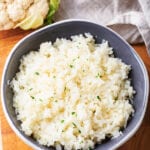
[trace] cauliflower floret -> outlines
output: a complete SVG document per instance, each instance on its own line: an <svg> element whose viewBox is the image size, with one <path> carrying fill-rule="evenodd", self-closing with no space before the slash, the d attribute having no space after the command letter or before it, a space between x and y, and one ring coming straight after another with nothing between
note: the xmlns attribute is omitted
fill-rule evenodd
<svg viewBox="0 0 150 150"><path fill-rule="evenodd" d="M9 22L5 25L3 27L4 30L8 30L12 28L13 28L14 24L14 23L10 21L11 22Z"/></svg>
<svg viewBox="0 0 150 150"><path fill-rule="evenodd" d="M22 6L23 9L26 9L30 7L33 2L34 4L34 0L16 0L19 5Z"/></svg>
<svg viewBox="0 0 150 150"><path fill-rule="evenodd" d="M11 28L15 25L14 24L9 18L8 14L3 11L0 11L0 28L1 28L6 30Z"/></svg>
<svg viewBox="0 0 150 150"><path fill-rule="evenodd" d="M41 26L44 22L45 19L47 23L51 23L52 22L52 18L54 14L57 10L60 2L60 0L0 0L0 30L5 30L12 29L18 27L19 27L25 30L30 29L34 29ZM50 12L49 10L50 8Z"/></svg>
<svg viewBox="0 0 150 150"><path fill-rule="evenodd" d="M22 6L17 3L17 5L14 0L14 3L8 5L7 10L9 16L12 21L15 22L22 20L25 16L26 15L25 10L21 7Z"/></svg>
<svg viewBox="0 0 150 150"><path fill-rule="evenodd" d="M20 27L24 29L36 28L42 25L48 13L49 9L49 0L1 0L0 3L0 30L4 30Z"/></svg>
<svg viewBox="0 0 150 150"><path fill-rule="evenodd" d="M43 16L44 18L46 16L49 9L49 4L48 6L47 0L37 0L34 5L31 6L29 10L29 14L35 14L35 12L36 12ZM37 11L38 9L38 13Z"/></svg>

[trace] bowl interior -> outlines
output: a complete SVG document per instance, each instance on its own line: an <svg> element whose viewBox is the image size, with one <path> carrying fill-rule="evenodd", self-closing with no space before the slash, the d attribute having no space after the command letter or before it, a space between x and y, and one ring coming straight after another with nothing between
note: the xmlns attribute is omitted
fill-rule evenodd
<svg viewBox="0 0 150 150"><path fill-rule="evenodd" d="M7 64L4 75L3 87L4 104L9 117L16 128L20 129L20 123L21 122L17 121L14 108L12 106L12 99L13 95L12 91L7 83L13 78L18 70L18 67L20 63L20 58L25 54L32 50L38 50L41 42L50 41L54 42L58 38L69 38L73 35L85 33L91 33L95 37L96 43L101 43L102 39L109 41L110 46L113 47L115 57L121 58L125 63L132 66L132 70L130 74L130 78L132 79L132 84L135 90L136 90L136 94L134 98L133 103L135 110L135 114L133 118L129 122L127 128L123 130L123 134L118 138L113 139L96 146L96 149L106 150L116 146L117 143L122 143L123 140L130 135L132 131L136 126L139 122L140 119L143 115L147 102L146 97L145 99L147 88L147 79L145 79L146 73L142 63L137 56L132 48L126 43L117 35L113 32L103 27L93 23L81 21L72 21L68 22L64 22L54 25L46 27L32 34L23 40L15 47L13 52L8 63ZM25 138L31 141L42 149L48 150L49 148L39 145L33 138L25 136L19 129L20 134Z"/></svg>

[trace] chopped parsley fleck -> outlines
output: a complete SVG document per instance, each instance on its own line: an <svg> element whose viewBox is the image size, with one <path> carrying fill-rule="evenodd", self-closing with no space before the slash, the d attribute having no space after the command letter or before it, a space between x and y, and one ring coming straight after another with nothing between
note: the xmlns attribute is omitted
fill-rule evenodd
<svg viewBox="0 0 150 150"><path fill-rule="evenodd" d="M72 60L75 61L77 59L75 58Z"/></svg>
<svg viewBox="0 0 150 150"><path fill-rule="evenodd" d="M42 102L43 101L41 98L38 100Z"/></svg>
<svg viewBox="0 0 150 150"><path fill-rule="evenodd" d="M69 67L71 68L75 67L74 66L70 64Z"/></svg>
<svg viewBox="0 0 150 150"><path fill-rule="evenodd" d="M98 98L96 99L101 100L99 96L96 97Z"/></svg>
<svg viewBox="0 0 150 150"><path fill-rule="evenodd" d="M94 115L96 111L94 109L93 113Z"/></svg>
<svg viewBox="0 0 150 150"><path fill-rule="evenodd" d="M33 88L30 88L29 91L33 90Z"/></svg>
<svg viewBox="0 0 150 150"><path fill-rule="evenodd" d="M80 58L80 56L78 56L78 57L73 59L73 62Z"/></svg>
<svg viewBox="0 0 150 150"><path fill-rule="evenodd" d="M33 99L35 99L35 97L33 96L29 96Z"/></svg>
<svg viewBox="0 0 150 150"><path fill-rule="evenodd" d="M84 68L82 71L85 72Z"/></svg>
<svg viewBox="0 0 150 150"><path fill-rule="evenodd" d="M84 142L82 141L79 143L82 144Z"/></svg>
<svg viewBox="0 0 150 150"><path fill-rule="evenodd" d="M92 150L91 146L90 148L89 146L88 150Z"/></svg>
<svg viewBox="0 0 150 150"><path fill-rule="evenodd" d="M64 93L67 89L65 85L64 91Z"/></svg>
<svg viewBox="0 0 150 150"><path fill-rule="evenodd" d="M115 97L115 100L119 99L117 98L119 97Z"/></svg>
<svg viewBox="0 0 150 150"><path fill-rule="evenodd" d="M54 98L52 95L49 99L50 101L55 99Z"/></svg>
<svg viewBox="0 0 150 150"><path fill-rule="evenodd" d="M24 89L24 86L20 86L20 89Z"/></svg>
<svg viewBox="0 0 150 150"><path fill-rule="evenodd" d="M58 102L56 99L55 102Z"/></svg>
<svg viewBox="0 0 150 150"><path fill-rule="evenodd" d="M79 133L81 133L81 130L78 130Z"/></svg>
<svg viewBox="0 0 150 150"><path fill-rule="evenodd" d="M99 74L101 73L97 73L96 78L100 78L103 77Z"/></svg>
<svg viewBox="0 0 150 150"><path fill-rule="evenodd" d="M56 78L55 74L53 77L54 78Z"/></svg>
<svg viewBox="0 0 150 150"><path fill-rule="evenodd" d="M64 130L61 131L64 132Z"/></svg>
<svg viewBox="0 0 150 150"><path fill-rule="evenodd" d="M73 112L70 114L74 115L77 113Z"/></svg>
<svg viewBox="0 0 150 150"><path fill-rule="evenodd" d="M39 75L39 72L35 72L36 75Z"/></svg>
<svg viewBox="0 0 150 150"><path fill-rule="evenodd" d="M64 120L61 120L61 123L64 123Z"/></svg>
<svg viewBox="0 0 150 150"><path fill-rule="evenodd" d="M73 122L72 123L74 127L74 128L78 126Z"/></svg>

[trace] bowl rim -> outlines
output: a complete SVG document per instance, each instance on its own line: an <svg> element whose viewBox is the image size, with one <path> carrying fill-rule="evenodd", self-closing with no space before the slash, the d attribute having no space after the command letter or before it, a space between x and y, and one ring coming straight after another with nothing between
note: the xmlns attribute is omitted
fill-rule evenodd
<svg viewBox="0 0 150 150"><path fill-rule="evenodd" d="M40 150L40 149L37 145L32 143L31 141L26 138L21 134L20 134L19 130L13 123L8 115L5 103L4 92L4 80L7 68L10 60L16 50L17 47L21 44L27 39L31 36L37 34L37 33L47 29L64 23L75 22L91 23L102 27L108 30L119 37L128 47L130 47L132 53L139 63L142 69L144 76L145 82L146 80L145 89L145 93L143 98L145 102L144 108L139 120L135 127L121 140L111 147L112 150L117 148L119 147L130 139L136 132L139 128L142 122L145 115L146 110L148 101L149 93L149 79L147 70L145 65L142 59L141 58L131 45L130 45L117 33L108 27L104 26L100 24L95 23L95 22L84 19L68 19L60 21L59 21L55 23L48 25L37 30L27 35L17 42L14 46L10 51L9 54L6 59L2 74L1 83L1 100L3 111L5 115L6 119L10 126L18 137L23 140L26 144L35 149Z"/></svg>

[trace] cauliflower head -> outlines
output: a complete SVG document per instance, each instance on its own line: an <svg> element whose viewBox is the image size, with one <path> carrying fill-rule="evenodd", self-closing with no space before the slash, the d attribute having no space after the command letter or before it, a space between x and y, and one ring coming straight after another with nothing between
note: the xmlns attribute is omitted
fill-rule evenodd
<svg viewBox="0 0 150 150"><path fill-rule="evenodd" d="M57 10L60 2L59 0L0 0L0 30L6 30L13 29L19 27L25 30L38 28L39 27L45 23L49 25L52 21L53 16Z"/></svg>

